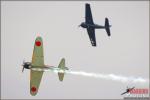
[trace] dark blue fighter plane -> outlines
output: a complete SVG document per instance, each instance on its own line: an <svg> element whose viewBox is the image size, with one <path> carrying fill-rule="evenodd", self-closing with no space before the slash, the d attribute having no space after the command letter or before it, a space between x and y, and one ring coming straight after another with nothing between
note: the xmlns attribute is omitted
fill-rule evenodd
<svg viewBox="0 0 150 100"><path fill-rule="evenodd" d="M83 22L78 26L80 26L87 29L88 34L91 42L92 46L96 46L95 30L96 29L105 29L107 33L108 36L112 35L110 33L110 29L111 25L109 25L109 21L108 18L105 18L105 25L103 26L95 24L94 24L91 11L90 4L86 3L85 6L85 22Z"/></svg>

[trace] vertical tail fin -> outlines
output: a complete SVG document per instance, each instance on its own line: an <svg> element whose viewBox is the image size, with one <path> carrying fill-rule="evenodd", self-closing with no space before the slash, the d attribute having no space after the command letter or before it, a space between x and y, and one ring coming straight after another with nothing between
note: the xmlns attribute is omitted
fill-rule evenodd
<svg viewBox="0 0 150 100"><path fill-rule="evenodd" d="M110 33L110 29L111 25L109 25L109 21L108 18L105 18L105 29L106 31L108 36L112 35Z"/></svg>
<svg viewBox="0 0 150 100"><path fill-rule="evenodd" d="M59 70L62 70L60 72L58 72L58 76L60 81L63 81L64 75L66 73L64 71L69 69L67 67L65 67L65 59L63 58L61 59L61 62L59 63L59 66L58 66ZM62 71L62 72L61 72Z"/></svg>

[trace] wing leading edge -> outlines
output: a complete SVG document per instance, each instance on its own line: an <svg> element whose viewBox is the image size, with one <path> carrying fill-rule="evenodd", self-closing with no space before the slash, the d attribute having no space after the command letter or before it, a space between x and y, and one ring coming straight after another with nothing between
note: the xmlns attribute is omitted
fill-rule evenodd
<svg viewBox="0 0 150 100"><path fill-rule="evenodd" d="M94 24L92 15L91 11L90 4L86 4L85 9L86 10L85 13L85 20L86 18L85 22L88 24Z"/></svg>
<svg viewBox="0 0 150 100"><path fill-rule="evenodd" d="M41 37L37 37L35 41L33 54L32 59L32 68L40 68L44 66L44 62L43 49L43 45L42 38ZM31 69L30 74L30 94L34 96L37 94L40 83L43 75L43 71L36 71Z"/></svg>

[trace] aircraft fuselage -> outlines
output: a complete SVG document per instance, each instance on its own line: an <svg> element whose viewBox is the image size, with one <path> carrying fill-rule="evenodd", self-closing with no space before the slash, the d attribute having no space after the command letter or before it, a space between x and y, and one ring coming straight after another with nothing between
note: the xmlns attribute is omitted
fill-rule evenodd
<svg viewBox="0 0 150 100"><path fill-rule="evenodd" d="M46 65L43 66L39 68L40 67L36 68L38 66L34 66L30 63L32 62L25 62L24 61L23 66L25 69L30 69L39 71L50 70L70 70L66 67L63 68L65 69L61 69L57 67Z"/></svg>
<svg viewBox="0 0 150 100"><path fill-rule="evenodd" d="M96 24L88 24L84 22L82 22L80 26L84 28L88 28L101 29L105 28L105 26L103 26Z"/></svg>

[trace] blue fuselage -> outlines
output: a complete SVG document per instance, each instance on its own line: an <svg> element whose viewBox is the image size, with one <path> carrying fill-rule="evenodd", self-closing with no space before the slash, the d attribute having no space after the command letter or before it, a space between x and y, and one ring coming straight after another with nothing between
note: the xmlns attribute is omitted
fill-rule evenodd
<svg viewBox="0 0 150 100"><path fill-rule="evenodd" d="M80 26L84 28L88 28L101 29L105 28L105 26L103 26L96 24L88 24L84 22L82 22Z"/></svg>

